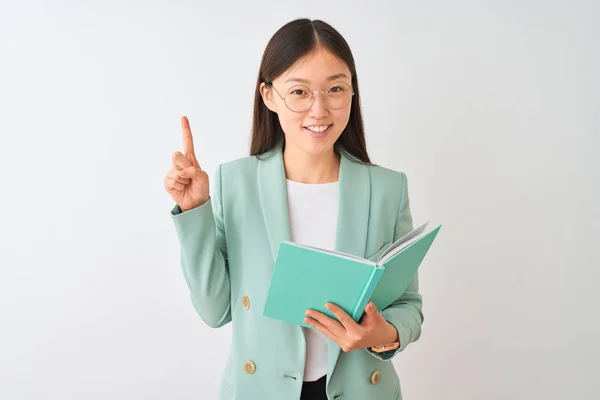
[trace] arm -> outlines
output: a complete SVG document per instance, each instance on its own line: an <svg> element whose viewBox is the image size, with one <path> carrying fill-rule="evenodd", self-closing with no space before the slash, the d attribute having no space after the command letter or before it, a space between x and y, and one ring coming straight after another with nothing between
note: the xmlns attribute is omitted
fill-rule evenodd
<svg viewBox="0 0 600 400"><path fill-rule="evenodd" d="M422 311L422 298L418 291L418 271L404 293L404 294L389 306L380 312L388 322L396 328L401 346L397 349L381 353L377 353L368 348L367 351L377 358L384 360L390 360L397 354L405 349L409 343L416 341L421 336L421 326L424 319ZM413 223L407 189L407 179L405 174L401 172L402 182L402 192L401 201L394 231L393 241L395 241L414 228Z"/></svg>
<svg viewBox="0 0 600 400"><path fill-rule="evenodd" d="M221 194L222 185L221 176L221 165L217 169L215 183L212 187L213 192L208 201L193 209L183 212L179 206L175 206L171 212L171 217L174 223L181 247L181 264L184 276L189 289L192 302L197 312L206 324L215 328L221 327L231 321L230 279L227 258L226 237L224 229L223 212Z"/></svg>

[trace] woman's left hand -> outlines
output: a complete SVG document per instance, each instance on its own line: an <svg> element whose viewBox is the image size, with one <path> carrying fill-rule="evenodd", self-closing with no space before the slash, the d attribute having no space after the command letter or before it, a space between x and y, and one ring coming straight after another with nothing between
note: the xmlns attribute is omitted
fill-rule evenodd
<svg viewBox="0 0 600 400"><path fill-rule="evenodd" d="M337 305L330 303L326 303L326 308L332 312L339 320L336 320L320 312L311 309L306 312L307 317L303 320L338 344L344 352L364 348L368 348L394 342L399 340L396 328L385 319L378 311L373 303L369 302L365 308L365 312L359 324L353 318Z"/></svg>

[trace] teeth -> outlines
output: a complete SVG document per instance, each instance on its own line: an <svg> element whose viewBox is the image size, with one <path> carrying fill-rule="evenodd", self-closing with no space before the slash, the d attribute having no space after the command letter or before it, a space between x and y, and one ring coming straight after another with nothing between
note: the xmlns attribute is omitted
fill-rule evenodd
<svg viewBox="0 0 600 400"><path fill-rule="evenodd" d="M319 133L324 131L325 130L330 126L328 125L322 125L320 126L311 126L305 127L308 129L314 132L315 132Z"/></svg>

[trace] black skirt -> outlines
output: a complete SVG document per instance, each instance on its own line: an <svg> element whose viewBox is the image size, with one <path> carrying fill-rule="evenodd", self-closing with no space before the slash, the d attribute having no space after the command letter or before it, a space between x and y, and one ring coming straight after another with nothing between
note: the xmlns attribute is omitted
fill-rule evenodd
<svg viewBox="0 0 600 400"><path fill-rule="evenodd" d="M315 381L303 382L300 400L327 400L326 389L326 374L324 376Z"/></svg>

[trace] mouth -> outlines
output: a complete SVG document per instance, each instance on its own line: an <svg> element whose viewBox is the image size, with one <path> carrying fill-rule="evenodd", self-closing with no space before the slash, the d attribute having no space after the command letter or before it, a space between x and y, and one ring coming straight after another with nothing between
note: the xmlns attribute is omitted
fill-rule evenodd
<svg viewBox="0 0 600 400"><path fill-rule="evenodd" d="M331 129L332 124L325 124L327 125L311 126L309 127L305 126L303 127L304 131L314 138L322 138L326 137Z"/></svg>

